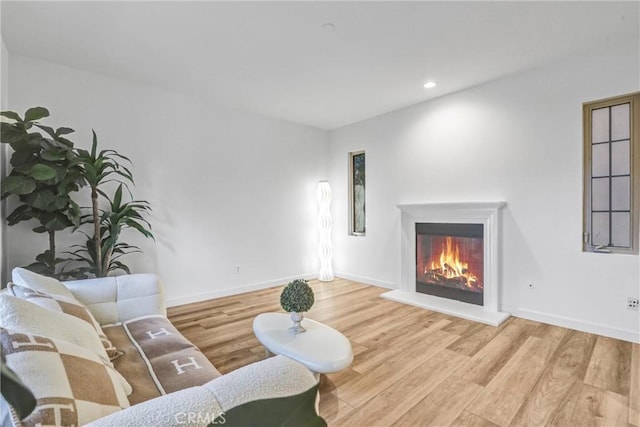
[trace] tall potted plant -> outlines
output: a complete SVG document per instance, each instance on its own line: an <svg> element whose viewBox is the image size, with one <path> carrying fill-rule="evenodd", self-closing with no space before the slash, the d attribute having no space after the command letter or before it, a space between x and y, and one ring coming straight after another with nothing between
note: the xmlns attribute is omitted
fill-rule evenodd
<svg viewBox="0 0 640 427"><path fill-rule="evenodd" d="M83 177L86 181L91 192L91 212L82 217L82 224L92 224L92 234L84 233L87 239L83 245L74 245L75 250L70 253L75 261L86 262L86 266L77 267L68 273L74 277L79 278L91 276L104 277L113 271L120 270L130 273L129 268L119 259L124 255L140 251L139 247L120 241L121 232L126 229L133 229L148 238L153 238L150 224L145 218L151 211L149 203L144 200L132 200L124 203L123 188L131 196L129 185L134 183L131 171L122 162L131 163L129 159L113 150L97 150L98 140L94 130L91 151L76 149L78 163L83 171ZM111 181L119 184L111 198L103 188ZM100 209L100 197L108 203L107 209Z"/></svg>
<svg viewBox="0 0 640 427"><path fill-rule="evenodd" d="M28 266L31 270L52 276L58 276L57 265L67 260L56 257L56 233L79 223L80 211L76 202L71 198L71 194L77 191L84 182L82 171L77 162L72 143L64 136L73 132L72 128L62 127L56 129L43 125L39 121L49 116L49 111L41 106L27 109L23 117L12 111L2 111L0 115L10 120L1 122L0 135L1 142L9 144L14 151L10 159L12 169L9 175L2 179L2 199L12 196L18 197L19 205L6 217L9 226L25 221L35 220L40 224L32 230L37 233L48 233L49 248L35 257L36 261Z"/></svg>

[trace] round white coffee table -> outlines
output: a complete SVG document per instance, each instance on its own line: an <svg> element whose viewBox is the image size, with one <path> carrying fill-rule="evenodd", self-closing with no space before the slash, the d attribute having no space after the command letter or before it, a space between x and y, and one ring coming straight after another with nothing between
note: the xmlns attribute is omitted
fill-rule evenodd
<svg viewBox="0 0 640 427"><path fill-rule="evenodd" d="M319 322L306 318L301 322L306 331L297 335L289 331L292 321L289 314L279 313L264 313L259 315L254 319L253 326L254 333L262 345L271 353L286 356L301 363L316 373L330 373L339 371L349 366L353 360L353 354L350 342L343 334L336 330Z"/></svg>

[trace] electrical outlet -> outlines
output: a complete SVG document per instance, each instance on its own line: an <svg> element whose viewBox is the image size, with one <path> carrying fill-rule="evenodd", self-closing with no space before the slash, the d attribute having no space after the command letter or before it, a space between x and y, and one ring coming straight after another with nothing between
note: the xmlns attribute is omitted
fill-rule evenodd
<svg viewBox="0 0 640 427"><path fill-rule="evenodd" d="M240 266L236 266L235 269L236 274L240 274Z"/></svg>
<svg viewBox="0 0 640 427"><path fill-rule="evenodd" d="M640 302L638 298L628 297L627 300L627 308L630 310L636 310L637 312Z"/></svg>

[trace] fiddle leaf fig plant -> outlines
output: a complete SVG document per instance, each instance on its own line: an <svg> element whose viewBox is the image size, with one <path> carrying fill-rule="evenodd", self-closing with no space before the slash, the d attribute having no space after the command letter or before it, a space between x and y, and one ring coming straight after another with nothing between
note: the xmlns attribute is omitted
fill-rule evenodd
<svg viewBox="0 0 640 427"><path fill-rule="evenodd" d="M67 260L56 257L56 232L79 224L80 216L79 206L70 196L84 184L82 171L77 163L72 142L63 136L72 133L73 129L63 127L56 129L41 124L40 120L49 117L49 111L43 107L33 107L24 112L24 118L12 111L2 111L0 115L6 119L0 122L0 142L9 144L13 151L10 160L12 170L1 182L2 189L1 200L13 196L17 199L18 204L7 217L7 224L12 226L24 221L35 221L39 224L32 230L37 233L48 233L49 248L35 257L37 261L27 266L34 271L53 276L57 276L57 265Z"/></svg>
<svg viewBox="0 0 640 427"><path fill-rule="evenodd" d="M307 311L314 305L314 294L312 289L308 284L307 280L301 279L297 279L288 283L283 290L280 297L280 302L282 307L286 312L295 313L302 313Z"/></svg>

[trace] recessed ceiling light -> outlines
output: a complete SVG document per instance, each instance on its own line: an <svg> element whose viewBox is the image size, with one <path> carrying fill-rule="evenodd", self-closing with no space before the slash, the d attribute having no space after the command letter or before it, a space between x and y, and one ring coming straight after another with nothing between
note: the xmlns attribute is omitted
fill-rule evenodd
<svg viewBox="0 0 640 427"><path fill-rule="evenodd" d="M428 81L428 82L424 84L424 88L430 89L431 88L435 87L437 85L436 82L432 81Z"/></svg>

